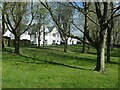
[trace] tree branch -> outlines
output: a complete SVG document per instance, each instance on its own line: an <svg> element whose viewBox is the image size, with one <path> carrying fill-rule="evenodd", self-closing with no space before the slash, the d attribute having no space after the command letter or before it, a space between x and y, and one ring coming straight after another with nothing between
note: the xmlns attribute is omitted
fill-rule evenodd
<svg viewBox="0 0 120 90"><path fill-rule="evenodd" d="M73 21L72 23L77 29L83 33L84 33L84 31L77 27L77 26Z"/></svg>
<svg viewBox="0 0 120 90"><path fill-rule="evenodd" d="M99 24L87 15L88 19L90 20L98 26L101 26Z"/></svg>

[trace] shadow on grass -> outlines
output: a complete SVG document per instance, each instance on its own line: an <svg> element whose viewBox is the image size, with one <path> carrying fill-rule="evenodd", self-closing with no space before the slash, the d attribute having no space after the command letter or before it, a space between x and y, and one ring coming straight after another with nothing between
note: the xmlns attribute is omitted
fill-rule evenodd
<svg viewBox="0 0 120 90"><path fill-rule="evenodd" d="M88 51L87 54L96 55L97 55L97 52L92 52Z"/></svg>
<svg viewBox="0 0 120 90"><path fill-rule="evenodd" d="M119 66L120 63L118 62L112 61L108 63L108 62L105 63L112 64L118 64Z"/></svg>
<svg viewBox="0 0 120 90"><path fill-rule="evenodd" d="M52 61L44 60L42 60L35 58L23 55L20 54L21 58L22 57L28 58L34 60L33 62L26 62L29 63L42 64L38 61L41 61L45 63L55 65L59 65L71 68L79 69L84 70L88 70L93 71L93 69L86 69L74 66L72 66L65 64ZM34 62L37 61L39 62Z"/></svg>
<svg viewBox="0 0 120 90"><path fill-rule="evenodd" d="M86 54L86 57L80 57L72 55L66 55L69 54L69 53L70 52L66 53L59 49L53 48L49 48L45 47L45 48L40 47L39 49L43 49L53 51L53 50L61 53L51 52L47 52L48 55L55 57L60 57L62 61L63 60L65 59L69 60L70 59L77 60L81 61L79 60L86 61L91 61L95 62L97 60L91 59L89 57L88 58ZM81 54L82 50L81 52L78 50L75 50L79 52L74 52L75 54L78 53L76 54ZM32 51L33 51L33 50L32 49Z"/></svg>
<svg viewBox="0 0 120 90"><path fill-rule="evenodd" d="M114 49L112 49L111 52L111 57L120 57L120 49L116 48Z"/></svg>
<svg viewBox="0 0 120 90"><path fill-rule="evenodd" d="M54 57L59 57L64 60L64 59L71 60L69 59L80 61L80 60L85 62L85 61L89 62L87 61L92 62L90 61L95 62L97 61L94 59L90 59L89 56L88 58L86 54L86 57L80 56L80 57L73 55L69 55L56 53L50 52L49 54L53 56Z"/></svg>
<svg viewBox="0 0 120 90"><path fill-rule="evenodd" d="M110 54L111 52L111 57L120 57L120 49L118 48L115 48L111 49ZM90 51L90 49L87 53L87 54L96 55L97 55L97 51ZM107 55L107 50L105 49L106 50L105 55L106 57Z"/></svg>
<svg viewBox="0 0 120 90"><path fill-rule="evenodd" d="M79 67L69 65L62 63L51 61L45 60L41 60L39 57L39 59L34 57L30 57L25 55L19 54L15 54L21 56L22 57L26 58L26 60L22 61L19 62L28 63L41 64L41 62L39 61L41 61L45 64L46 63L47 64L58 65L66 67L71 68L83 70L95 71L92 69L87 69ZM8 50L5 50L10 53L14 54L16 53L12 52ZM25 61L29 59L30 59L32 60L32 62L28 61Z"/></svg>

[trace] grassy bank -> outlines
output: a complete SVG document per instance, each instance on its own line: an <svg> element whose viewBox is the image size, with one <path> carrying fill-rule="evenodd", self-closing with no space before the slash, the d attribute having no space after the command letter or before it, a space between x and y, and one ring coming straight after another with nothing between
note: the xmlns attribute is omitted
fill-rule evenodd
<svg viewBox="0 0 120 90"><path fill-rule="evenodd" d="M25 88L23 87L32 88L113 88L118 87L118 59L120 50L114 48L111 52L111 57L112 63L110 64L106 63L106 73L99 73L95 71L94 70L96 63L96 53L95 49L91 48L90 49L88 53L89 54L85 54L81 53L82 48L78 45L76 46L69 46L69 50L68 53L64 53L62 47L63 46L56 46L46 47L45 49L41 48L21 48L20 50L21 54L20 55L16 55L13 53L3 51L2 55L3 55L2 67L3 71L3 80L2 84L4 88ZM12 48L7 48L7 50L12 51Z"/></svg>

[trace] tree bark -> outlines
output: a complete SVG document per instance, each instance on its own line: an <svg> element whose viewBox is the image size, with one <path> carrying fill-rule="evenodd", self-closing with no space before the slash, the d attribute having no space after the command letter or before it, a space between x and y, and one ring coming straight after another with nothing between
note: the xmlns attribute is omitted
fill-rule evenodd
<svg viewBox="0 0 120 90"><path fill-rule="evenodd" d="M2 49L6 48L5 47L3 37L5 29L5 22L4 11L2 9Z"/></svg>
<svg viewBox="0 0 120 90"><path fill-rule="evenodd" d="M39 30L38 35L38 47L40 47L40 38L41 32Z"/></svg>
<svg viewBox="0 0 120 90"><path fill-rule="evenodd" d="M107 62L110 63L110 55L111 43L111 37L113 26L114 22L113 24L113 15L111 15L111 19L110 26L112 27L108 27L107 34ZM111 13L113 13L113 8L114 10L113 3L113 2L110 3L111 9Z"/></svg>
<svg viewBox="0 0 120 90"><path fill-rule="evenodd" d="M65 39L64 42L64 52L68 53L67 52L67 43L68 39Z"/></svg>
<svg viewBox="0 0 120 90"><path fill-rule="evenodd" d="M82 53L86 53L87 52L86 49L87 51L87 46L85 42L87 42L86 32L87 28L87 14L86 13L84 15L85 17L84 30L84 34L83 39L84 43L83 41L83 48ZM85 12L87 11L87 2L84 2L84 8Z"/></svg>
<svg viewBox="0 0 120 90"><path fill-rule="evenodd" d="M101 37L99 42L96 48L97 50L97 57L96 68L94 70L101 72L104 72L105 70L105 50L106 36L106 32L108 31L105 31L105 33L101 32L100 37Z"/></svg>
<svg viewBox="0 0 120 90"><path fill-rule="evenodd" d="M45 28L43 24L43 49L45 45Z"/></svg>
<svg viewBox="0 0 120 90"><path fill-rule="evenodd" d="M111 42L111 34L112 30L110 29L108 29L107 32L107 62L110 62L110 54Z"/></svg>
<svg viewBox="0 0 120 90"><path fill-rule="evenodd" d="M14 45L15 49L15 53L18 54L19 54L19 46L20 42L19 44L20 40L19 37L20 39L20 37L16 35L15 36Z"/></svg>

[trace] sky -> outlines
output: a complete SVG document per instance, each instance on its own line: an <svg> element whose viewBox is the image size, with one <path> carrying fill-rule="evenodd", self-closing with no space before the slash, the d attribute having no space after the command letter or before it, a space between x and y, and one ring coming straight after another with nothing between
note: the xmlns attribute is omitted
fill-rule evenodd
<svg viewBox="0 0 120 90"><path fill-rule="evenodd" d="M76 3L79 7L83 8L83 2L76 2Z"/></svg>

